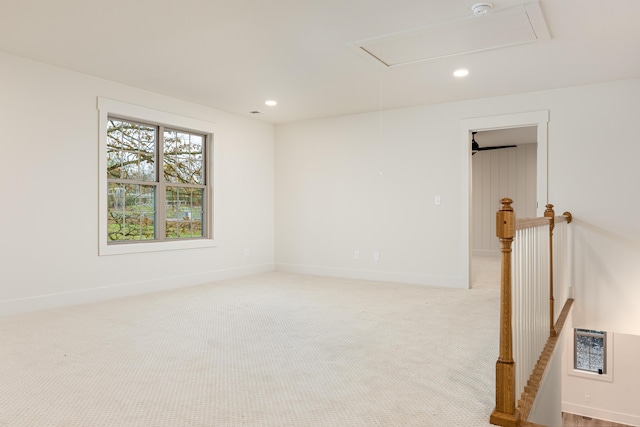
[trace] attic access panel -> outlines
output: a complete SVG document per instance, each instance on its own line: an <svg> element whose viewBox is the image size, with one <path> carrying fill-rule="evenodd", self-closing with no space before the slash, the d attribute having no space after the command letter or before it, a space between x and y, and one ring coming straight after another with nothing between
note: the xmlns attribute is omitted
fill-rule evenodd
<svg viewBox="0 0 640 427"><path fill-rule="evenodd" d="M389 68L401 66L445 57L470 53L550 39L550 37L538 1L499 11L480 17L473 16L462 19L368 39L348 44L351 49Z"/></svg>

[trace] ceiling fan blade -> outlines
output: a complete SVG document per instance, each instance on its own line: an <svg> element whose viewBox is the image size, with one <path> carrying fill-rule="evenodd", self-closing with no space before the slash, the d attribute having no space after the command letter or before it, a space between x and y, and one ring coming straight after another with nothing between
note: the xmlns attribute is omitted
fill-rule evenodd
<svg viewBox="0 0 640 427"><path fill-rule="evenodd" d="M518 146L514 145L498 146L480 147L478 143L475 140L475 136L477 132L472 132L472 141L471 147L472 155L473 155L480 151L484 151L500 149L509 148L515 148Z"/></svg>
<svg viewBox="0 0 640 427"><path fill-rule="evenodd" d="M478 151L494 150L498 149L511 148L515 148L518 146L514 145L509 145L505 146L496 146L482 147L478 147L477 150Z"/></svg>

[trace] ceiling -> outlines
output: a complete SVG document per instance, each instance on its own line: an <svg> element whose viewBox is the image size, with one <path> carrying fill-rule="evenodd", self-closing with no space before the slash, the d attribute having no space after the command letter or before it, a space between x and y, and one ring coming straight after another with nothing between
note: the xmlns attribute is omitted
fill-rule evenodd
<svg viewBox="0 0 640 427"><path fill-rule="evenodd" d="M519 145L537 143L537 126L529 126L486 131L478 131L475 136L475 139L478 143L480 147L486 147L512 145Z"/></svg>
<svg viewBox="0 0 640 427"><path fill-rule="evenodd" d="M141 0L55 0L0 0L0 47L2 51L212 107L278 124L313 118L511 94L615 80L640 77L640 0L541 0L539 4L551 39L437 59L390 69L363 58L349 46L357 41L463 19L485 19L473 17L470 7L475 0ZM493 0L493 14L525 3L518 0ZM470 70L468 78L453 78L452 72L461 66ZM263 105L266 98L278 100L276 108Z"/></svg>

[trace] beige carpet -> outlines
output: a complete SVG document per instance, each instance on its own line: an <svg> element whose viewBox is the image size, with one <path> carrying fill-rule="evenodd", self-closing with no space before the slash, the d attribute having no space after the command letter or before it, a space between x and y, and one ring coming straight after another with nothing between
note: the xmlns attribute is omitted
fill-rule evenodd
<svg viewBox="0 0 640 427"><path fill-rule="evenodd" d="M488 426L488 418L494 406L494 369L498 345L498 292L493 289L458 290L276 273L269 273L202 286L44 312L0 318L0 426L218 426L295 427Z"/></svg>
<svg viewBox="0 0 640 427"><path fill-rule="evenodd" d="M480 256L472 256L471 271L471 276L472 288L477 289L483 288L500 290L500 265L501 261L500 257Z"/></svg>

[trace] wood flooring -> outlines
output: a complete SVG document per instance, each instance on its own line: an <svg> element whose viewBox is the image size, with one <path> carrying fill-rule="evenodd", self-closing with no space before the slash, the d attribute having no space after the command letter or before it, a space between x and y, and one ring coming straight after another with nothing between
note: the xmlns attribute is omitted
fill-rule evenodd
<svg viewBox="0 0 640 427"><path fill-rule="evenodd" d="M563 427L634 427L624 424L620 424L609 421L600 420L573 414L567 413L563 413Z"/></svg>

